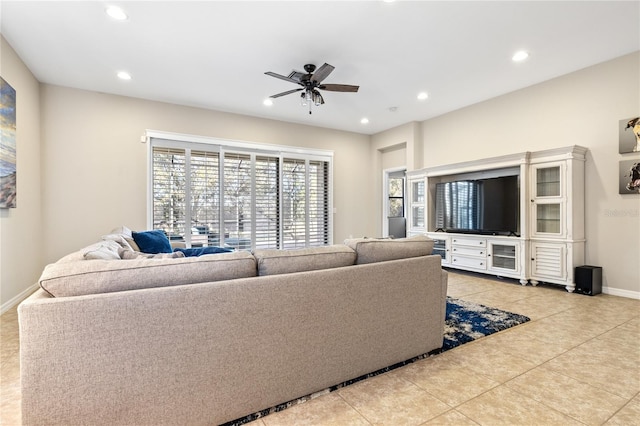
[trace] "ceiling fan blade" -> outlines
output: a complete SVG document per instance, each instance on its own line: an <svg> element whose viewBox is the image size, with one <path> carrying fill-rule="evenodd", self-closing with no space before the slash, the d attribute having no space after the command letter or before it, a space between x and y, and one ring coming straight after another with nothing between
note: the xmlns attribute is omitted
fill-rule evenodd
<svg viewBox="0 0 640 426"><path fill-rule="evenodd" d="M289 77L285 76L272 72L265 72L265 74L270 76L284 80L290 82L297 84L301 84L300 83L299 81Z"/></svg>
<svg viewBox="0 0 640 426"><path fill-rule="evenodd" d="M303 88L297 88L299 89L295 89L283 92L270 96L270 98L276 98L290 94L304 90Z"/></svg>
<svg viewBox="0 0 640 426"><path fill-rule="evenodd" d="M357 92L359 88L359 86L352 85L336 84L325 84L327 85L322 85L318 86L319 89L324 90L338 92Z"/></svg>
<svg viewBox="0 0 640 426"><path fill-rule="evenodd" d="M314 72L311 78L311 81L315 83L319 83L323 81L334 69L335 67L326 63L323 64L323 65Z"/></svg>
<svg viewBox="0 0 640 426"><path fill-rule="evenodd" d="M302 78L302 77L306 75L306 73L293 70L289 75L288 77L293 80L294 80L299 83L301 82Z"/></svg>

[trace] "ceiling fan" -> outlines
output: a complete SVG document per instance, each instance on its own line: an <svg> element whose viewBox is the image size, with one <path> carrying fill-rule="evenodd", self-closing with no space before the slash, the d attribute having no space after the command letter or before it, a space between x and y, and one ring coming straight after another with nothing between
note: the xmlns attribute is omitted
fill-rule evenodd
<svg viewBox="0 0 640 426"><path fill-rule="evenodd" d="M301 101L303 106L309 106L309 114L311 114L311 108L312 104L319 106L324 104L324 100L319 90L324 90L338 92L357 92L360 86L340 84L321 84L329 75L333 71L335 67L329 64L325 63L316 70L315 64L306 64L304 67L306 73L293 70L288 76L281 75L273 72L265 72L265 74L274 77L300 85L303 87L283 92L271 96L269 97L274 99L283 96L302 91L301 96Z"/></svg>

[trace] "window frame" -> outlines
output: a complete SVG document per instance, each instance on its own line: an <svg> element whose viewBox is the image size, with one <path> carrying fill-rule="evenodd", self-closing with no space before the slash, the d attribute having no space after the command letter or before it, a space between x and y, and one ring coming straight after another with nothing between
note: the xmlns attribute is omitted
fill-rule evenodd
<svg viewBox="0 0 640 426"><path fill-rule="evenodd" d="M290 160L303 161L308 165L312 162L327 162L326 224L327 228L326 245L333 244L333 151L328 150L314 149L241 141L236 141L216 138L151 130L147 130L140 141L147 144L147 229L154 229L154 178L153 174L154 158L154 148L182 149L192 151L216 152L219 157L218 167L220 188L224 188L224 180L223 175L225 154L234 155L240 154L249 155L252 160L251 179L253 190L256 180L254 160L258 157L264 156L277 158L279 163L280 185L282 185L283 169L283 163ZM309 239L314 237L310 232L309 206L306 206L305 221L306 229L304 247L309 247ZM278 248L283 248L287 245L283 237L283 213L279 211L279 229ZM221 225L224 221L224 195L219 201L219 218ZM305 199L309 199L310 185L309 175L307 170L305 181ZM192 226L190 214L185 213L185 230ZM255 236L256 231L252 226L251 241L251 249L255 248L256 243ZM190 233L185 231L184 239L188 246L192 245ZM252 193L252 221L255 221L255 199ZM282 210L282 191L279 190L279 205ZM221 245L224 240L224 231L220 233ZM185 194L186 198L185 202L190 202L190 195ZM225 192L221 189L221 195Z"/></svg>

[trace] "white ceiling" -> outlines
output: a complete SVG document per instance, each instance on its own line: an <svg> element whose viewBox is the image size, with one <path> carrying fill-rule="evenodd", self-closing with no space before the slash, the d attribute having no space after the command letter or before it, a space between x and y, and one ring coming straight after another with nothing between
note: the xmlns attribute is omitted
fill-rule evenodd
<svg viewBox="0 0 640 426"><path fill-rule="evenodd" d="M57 85L370 134L412 121L420 121L632 52L640 50L640 1L513 1L509 2L363 1L44 1L0 1L1 33L40 82ZM324 82L359 85L359 93L322 92L326 102L309 115L296 94L278 98L270 108L263 105L264 98L299 86L263 74L269 70L286 76L294 69L302 72L305 63L320 65L326 61L336 69ZM116 4L130 17L121 23L113 20L104 13L107 6ZM511 62L511 55L522 48L530 52L530 57L522 63ZM117 79L116 71L126 70L134 77L129 82ZM430 93L426 102L415 98L421 90ZM365 125L359 122L365 116L371 121Z"/></svg>

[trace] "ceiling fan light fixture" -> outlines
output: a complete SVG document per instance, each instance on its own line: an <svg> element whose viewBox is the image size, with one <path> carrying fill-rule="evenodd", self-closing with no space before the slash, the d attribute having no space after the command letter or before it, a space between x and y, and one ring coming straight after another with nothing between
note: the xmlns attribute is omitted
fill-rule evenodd
<svg viewBox="0 0 640 426"><path fill-rule="evenodd" d="M273 100L271 98L267 98L263 100L263 105L268 106L272 106L273 104Z"/></svg>
<svg viewBox="0 0 640 426"><path fill-rule="evenodd" d="M360 122L360 123L364 125L369 123L369 119L365 117L361 119Z"/></svg>
<svg viewBox="0 0 640 426"><path fill-rule="evenodd" d="M421 92L417 95L417 99L422 101L428 99L429 96L427 92Z"/></svg>
<svg viewBox="0 0 640 426"><path fill-rule="evenodd" d="M314 103L315 106L319 106L323 104L324 102L322 95L317 90L313 90L312 93L312 99Z"/></svg>

